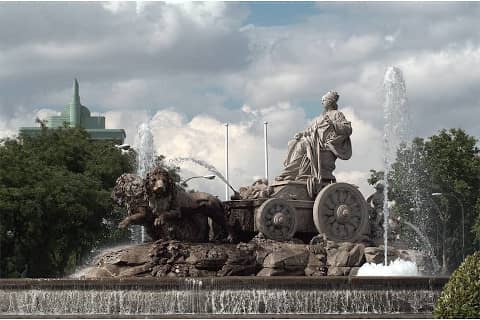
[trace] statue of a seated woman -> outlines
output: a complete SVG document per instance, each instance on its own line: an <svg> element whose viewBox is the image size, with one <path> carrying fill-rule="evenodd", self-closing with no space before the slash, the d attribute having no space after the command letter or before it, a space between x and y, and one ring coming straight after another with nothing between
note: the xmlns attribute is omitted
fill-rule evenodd
<svg viewBox="0 0 480 320"><path fill-rule="evenodd" d="M320 116L313 121L311 125L302 132L296 134L293 140L289 141L288 148L288 153L284 163L285 167L283 171L276 179L277 181L288 180L306 180L308 185L335 182L336 180L333 174L336 159L348 160L352 154L352 150L350 136L352 132L351 124L338 109L337 103L339 96L337 92L331 91L322 96L322 103L325 109Z"/></svg>

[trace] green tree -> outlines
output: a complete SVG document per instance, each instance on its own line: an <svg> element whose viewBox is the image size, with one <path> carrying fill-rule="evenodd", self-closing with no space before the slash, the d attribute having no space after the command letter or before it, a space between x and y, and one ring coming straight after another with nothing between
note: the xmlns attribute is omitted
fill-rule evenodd
<svg viewBox="0 0 480 320"><path fill-rule="evenodd" d="M480 226L474 227L475 219L479 214L480 205L480 160L477 155L479 151L476 146L477 141L475 137L470 136L461 129L442 130L428 139L416 138L410 143L401 145L398 150L396 161L392 166L388 177L389 187L389 199L395 200L395 209L404 219L413 223L421 229L434 245L438 259L443 262L444 271L454 270L462 262L462 206L464 213L465 231L465 254L471 253L479 248L475 241L475 236L480 239ZM402 229L404 238L416 240L417 244L422 242L408 229ZM372 175L369 180L371 184L379 176L379 172L372 170ZM436 193L437 197L431 196Z"/></svg>
<svg viewBox="0 0 480 320"><path fill-rule="evenodd" d="M126 234L116 230L116 225L120 219L121 212L112 208L110 193L117 177L123 173L132 171L134 160L131 155L123 154L115 148L113 142L91 141L87 133L81 129L45 129L36 137L22 136L18 139L4 139L0 146L0 277L57 277L73 271L79 260L97 246L117 238L125 237Z"/></svg>
<svg viewBox="0 0 480 320"><path fill-rule="evenodd" d="M436 304L434 312L435 318L480 318L480 250L467 257L457 270L452 275L448 282L445 286Z"/></svg>

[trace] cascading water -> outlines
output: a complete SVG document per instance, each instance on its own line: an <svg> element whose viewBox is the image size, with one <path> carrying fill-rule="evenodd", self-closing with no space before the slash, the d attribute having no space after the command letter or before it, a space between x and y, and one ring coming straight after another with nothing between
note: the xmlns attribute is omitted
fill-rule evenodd
<svg viewBox="0 0 480 320"><path fill-rule="evenodd" d="M409 227L415 232L416 232L427 248L428 250L428 255L431 259L432 261L434 274L435 274L440 270L440 266L438 261L435 255L434 250L427 236L426 236L422 233L418 227L407 221L403 220L402 223L403 223Z"/></svg>
<svg viewBox="0 0 480 320"><path fill-rule="evenodd" d="M136 174L144 178L148 172L154 165L155 161L155 157L154 142L153 135L149 126L148 123L142 123L139 127L137 131L137 135L135 139L135 144L137 152L137 165ZM143 243L145 240L145 231L143 226L132 226L133 230L132 235L133 240L138 243Z"/></svg>
<svg viewBox="0 0 480 320"><path fill-rule="evenodd" d="M405 143L410 141L409 123L410 121L407 105L406 87L402 72L399 68L393 66L388 68L385 74L383 86L385 95L384 106L384 153L384 165L385 187L384 191L385 195L384 207L383 211L384 217L384 253L385 265L387 265L388 239L388 223L389 219L388 196L388 180L389 172L393 163L395 162L397 150L401 143Z"/></svg>
<svg viewBox="0 0 480 320"><path fill-rule="evenodd" d="M287 314L320 315L394 314L401 317L401 313L410 314L415 313L421 318L431 313L443 287L448 279L420 278L410 279L386 278L358 278L353 281L347 278L312 277L300 279L285 278L280 281L271 277L260 279L253 277L239 278L199 278L195 279L166 277L162 279L114 279L98 281L35 279L14 281L8 280L0 281L0 317L23 316L31 317L48 316L103 317L107 316L154 317L177 316L191 314L207 318L211 315L283 315Z"/></svg>

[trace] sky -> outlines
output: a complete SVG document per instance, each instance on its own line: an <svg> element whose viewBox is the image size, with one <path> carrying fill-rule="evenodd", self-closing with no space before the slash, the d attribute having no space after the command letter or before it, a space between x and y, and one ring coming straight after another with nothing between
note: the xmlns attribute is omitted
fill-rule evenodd
<svg viewBox="0 0 480 320"><path fill-rule="evenodd" d="M321 98L329 89L340 93L339 108L352 123L353 157L347 161L337 160L336 179L356 184L366 196L374 191L366 182L370 169L381 169L383 161L383 76L389 66L396 66L402 70L406 82L411 131L416 136L429 137L443 128L461 127L469 134L480 138L480 27L480 2L406 2L402 3L330 2L139 2L0 3L0 138L16 136L20 126L32 126L36 117L45 118L60 111L71 100L73 78L79 78L81 102L92 111L105 116L107 128L124 128L127 133L127 143L134 144L137 127L142 123L148 123L154 134L156 152L169 158L190 157L206 161L224 172L224 123L230 123L230 179L234 187L251 184L254 179L264 175L263 122L269 121L269 170L271 179L281 172L289 140L322 112ZM197 180L189 182L190 187L224 196L224 185L218 180ZM209 173L206 169L185 162L181 169L184 177Z"/></svg>

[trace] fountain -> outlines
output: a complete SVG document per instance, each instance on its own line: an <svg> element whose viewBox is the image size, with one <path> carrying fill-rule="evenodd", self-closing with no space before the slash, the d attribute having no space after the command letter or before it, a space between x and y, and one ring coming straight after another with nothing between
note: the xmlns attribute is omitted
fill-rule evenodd
<svg viewBox="0 0 480 320"><path fill-rule="evenodd" d="M137 152L137 163L136 174L145 179L146 174L153 168L155 161L154 138L148 123L142 123L139 127L137 131L137 135L135 139L135 144ZM132 240L137 243L143 243L145 240L145 230L143 226L130 226L132 236Z"/></svg>
<svg viewBox="0 0 480 320"><path fill-rule="evenodd" d="M137 135L135 140L135 144L137 152L137 168L136 173L140 176L144 178L154 165L155 159L154 140L153 135L149 126L148 123L143 123L138 127Z"/></svg>
<svg viewBox="0 0 480 320"><path fill-rule="evenodd" d="M338 93L329 91L322 99L326 109L309 128L297 134L290 142L284 170L272 183L261 181L245 189L238 200L223 201L205 192L187 192L175 183L169 171L154 163L153 138L147 124L139 127L137 143L139 153L137 174L124 174L119 177L111 198L127 209L128 214L119 226L124 227L134 224L144 226L153 241L108 250L97 256L92 266L77 279L48 280L44 279L0 280L0 316L21 315L155 316L192 314L208 317L212 315L333 315L384 314L429 316L447 278L420 277L413 262L395 262L401 260L412 260L407 249L380 247L371 239L368 203L355 185L336 181L333 173L337 159L348 160L351 155L351 124L337 107ZM388 125L385 138L399 133L401 128L393 126L394 106L405 107L404 84L399 70L392 68L386 75ZM376 262L392 260L388 270L397 269L408 270L407 277L399 277L398 272L380 277ZM205 168L227 182L218 170L204 161L186 157L170 160L176 163L190 161ZM207 218L215 222L209 226ZM386 157L386 164L393 160Z"/></svg>
<svg viewBox="0 0 480 320"><path fill-rule="evenodd" d="M407 105L406 87L402 72L398 67L388 67L385 73L384 80L384 92L385 96L384 105L384 138L383 142L384 150L384 175L385 179L384 198L385 199L383 211L384 221L383 225L384 231L384 264L387 265L388 247L388 223L389 219L388 196L389 185L388 178L391 167L396 160L397 151L400 144L410 141L409 125L410 121Z"/></svg>
<svg viewBox="0 0 480 320"><path fill-rule="evenodd" d="M406 225L419 235L419 236L422 240L428 251L428 256L431 258L433 266L433 270L434 274L438 274L437 273L441 268L439 263L435 255L433 247L430 242L428 238L422 233L418 227L407 221L403 220L402 223Z"/></svg>

